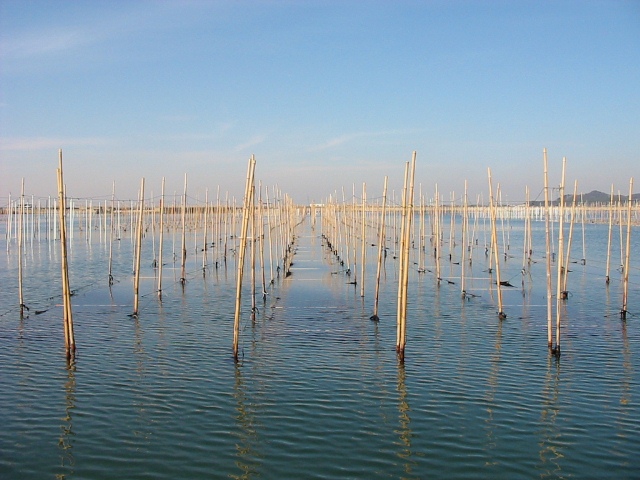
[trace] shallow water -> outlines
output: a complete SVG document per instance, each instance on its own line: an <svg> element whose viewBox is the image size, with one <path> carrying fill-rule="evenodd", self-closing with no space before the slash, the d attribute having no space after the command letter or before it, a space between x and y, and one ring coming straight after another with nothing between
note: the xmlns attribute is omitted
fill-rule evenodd
<svg viewBox="0 0 640 480"><path fill-rule="evenodd" d="M172 260L165 267L163 300L157 300L149 243L146 239L140 317L132 319L132 246L128 236L114 246L114 288L107 289L107 243L75 234L70 262L78 359L69 368L65 360L59 294L59 244L45 240L27 242L25 250L25 302L32 310L21 320L17 308L17 249L13 242L0 267L2 313L0 317L0 479L194 478L636 478L640 469L640 331L634 311L640 296L637 267L632 269L628 321L620 321L621 275L613 268L611 285L604 286L607 226L587 225L587 264L572 263L569 281L570 298L563 304L562 357L550 356L547 347L545 273L540 244L543 225L534 222L534 262L522 288L522 223L509 227L511 257L501 263L502 277L516 286L504 290L506 320L498 321L495 291L489 279L482 246L476 250L472 267L466 269L470 298L463 300L460 291L460 266L443 261L442 282L436 283L432 256L427 256L427 273L410 272L406 362L399 365L395 354L397 263L389 254L381 286L380 323L371 322L376 247L369 247L364 299L322 242L319 229L305 222L300 229L291 277L277 279L264 304L260 296L255 321L250 316L249 289L245 287L239 363L233 361L231 347L235 290L235 258L202 274L198 257L190 258L188 280L183 289ZM640 246L634 229L632 265ZM581 244L575 243L573 257L581 258ZM614 251L619 258L619 240L614 236Z"/></svg>

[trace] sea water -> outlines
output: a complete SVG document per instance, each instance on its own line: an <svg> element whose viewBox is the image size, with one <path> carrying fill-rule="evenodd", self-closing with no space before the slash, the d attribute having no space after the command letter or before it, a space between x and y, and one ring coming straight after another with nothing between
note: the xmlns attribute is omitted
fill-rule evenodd
<svg viewBox="0 0 640 480"><path fill-rule="evenodd" d="M108 287L108 239L76 232L68 247L77 357L68 363L65 356L62 321L59 242L44 238L24 239L24 298L29 310L20 318L17 291L17 242L0 233L0 479L350 478L638 478L640 470L640 329L638 324L640 232L632 232L628 320L621 320L622 290L619 230L613 231L610 285L604 284L608 225L585 225L586 263L582 264L582 236L576 228L568 282L569 298L561 303L561 357L551 355L547 346L546 278L543 222L534 222L532 263L523 262L523 222L511 221L500 235L501 278L514 286L503 288L505 320L499 320L495 279L484 250L487 234L478 234L471 265L460 262L460 231L449 261L448 237L442 247L441 281L436 279L431 243L425 249L425 272L419 273L418 241L414 243L409 284L406 359L399 363L395 352L398 261L390 231L381 280L379 322L371 322L377 253L375 232L368 243L364 298L361 294L360 265L352 266L351 277L323 241L320 220L307 218L298 228L290 277L280 271L263 300L260 284L253 318L246 270L243 294L239 360L232 356L236 256L230 253L226 262L211 259L203 273L201 254L189 238L186 285L179 281L181 273L166 242L162 300L157 295L150 234L143 245L140 315L133 318L133 243L128 236L113 242L113 287ZM466 296L461 293L461 274L464 265Z"/></svg>

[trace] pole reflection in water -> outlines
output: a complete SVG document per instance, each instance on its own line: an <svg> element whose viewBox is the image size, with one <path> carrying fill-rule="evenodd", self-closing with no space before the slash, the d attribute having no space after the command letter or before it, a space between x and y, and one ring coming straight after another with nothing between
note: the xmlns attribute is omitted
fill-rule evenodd
<svg viewBox="0 0 640 480"><path fill-rule="evenodd" d="M67 365L66 364L67 376L65 387L65 416L62 420L61 429L61 435L57 444L61 450L61 461L62 473L56 474L56 479L61 480L74 473L75 460L73 456L73 437L74 435L72 421L72 412L75 408L76 400L76 381L75 377L76 365L73 356L66 359Z"/></svg>
<svg viewBox="0 0 640 480"><path fill-rule="evenodd" d="M408 397L406 385L406 373L404 363L398 362L397 390L398 392L398 416L399 424L398 428L395 432L399 438L396 444L400 447L397 455L403 463L403 470L406 475L413 475L413 470L416 466L416 462L413 458L412 439L414 435L411 429L411 419L410 415L411 409L408 401Z"/></svg>
<svg viewBox="0 0 640 480"><path fill-rule="evenodd" d="M499 387L498 383L500 372L501 355L502 345L502 336L503 320L498 320L498 326L496 335L496 339L494 351L491 357L491 366L487 382L489 387L485 396L487 406L486 433L487 438L486 443L487 453L487 457L493 459L494 455L490 451L496 448L496 441L494 416L495 400L496 393ZM497 464L494 460L492 464Z"/></svg>
<svg viewBox="0 0 640 480"><path fill-rule="evenodd" d="M562 478L560 463L561 459L564 458L561 447L561 435L558 427L556 423L560 410L558 403L560 382L560 359L550 354L547 361L547 369L543 393L543 408L541 415L540 423L542 427L540 446L540 463L536 466L540 474L540 478Z"/></svg>
<svg viewBox="0 0 640 480"><path fill-rule="evenodd" d="M242 373L242 366L236 361L235 370L234 397L237 403L236 408L237 413L236 417L237 429L233 434L236 438L236 453L237 457L236 464L241 474L233 475L229 475L234 479L243 480L261 476L260 471L261 462L259 460L256 448L259 442L258 434L256 427L255 408L245 391L245 385Z"/></svg>
<svg viewBox="0 0 640 480"><path fill-rule="evenodd" d="M622 357L623 373L621 381L621 393L618 419L616 423L618 428L618 432L617 436L621 443L628 439L628 431L630 408L632 404L632 388L634 380L634 372L632 354L627 333L627 325L626 321L621 321L622 351Z"/></svg>
<svg viewBox="0 0 640 480"><path fill-rule="evenodd" d="M143 440L148 445L151 438L151 426L153 422L153 413L149 407L151 394L147 376L147 370L148 356L145 350L144 343L144 335L139 318L134 317L134 354L136 362L136 372L137 376L134 380L134 399L133 404L138 415L137 423L132 424L134 438Z"/></svg>

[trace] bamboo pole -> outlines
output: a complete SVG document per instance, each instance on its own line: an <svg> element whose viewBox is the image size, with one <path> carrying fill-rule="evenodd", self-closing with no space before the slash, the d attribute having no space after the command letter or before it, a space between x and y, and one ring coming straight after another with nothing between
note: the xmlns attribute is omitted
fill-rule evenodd
<svg viewBox="0 0 640 480"><path fill-rule="evenodd" d="M113 181L112 186L111 210L110 215L110 225L109 248L108 283L111 287L114 282L113 274L112 270L113 250L114 218L115 191L115 181Z"/></svg>
<svg viewBox="0 0 640 480"><path fill-rule="evenodd" d="M405 219L407 215L406 209L407 203L407 191L409 179L409 170L410 162L405 163L404 181L401 200L400 242L399 262L398 271L399 269L398 278L397 309L397 324L396 329L397 331L396 350L399 355L400 352L401 341L403 306L403 284L405 263L404 260L404 250L405 232L406 224Z"/></svg>
<svg viewBox="0 0 640 480"><path fill-rule="evenodd" d="M626 321L627 312L628 290L630 263L630 241L631 237L632 215L633 182L633 178L630 179L627 218L627 225L626 246L623 287L623 296L622 309L620 313L622 319Z"/></svg>
<svg viewBox="0 0 640 480"><path fill-rule="evenodd" d="M385 251L385 215L387 191L388 176L384 176L384 181L382 203L382 207L380 215L380 220L378 242L378 255L376 279L376 285L373 314L370 319L374 321L379 321L378 312L378 307L380 286L380 282L382 265L383 255Z"/></svg>
<svg viewBox="0 0 640 480"><path fill-rule="evenodd" d="M238 254L238 267L236 279L236 294L234 324L233 345L233 352L234 358L237 362L238 356L239 334L241 306L242 284L243 276L246 241L250 211L250 207L252 202L251 198L255 167L255 157L252 155L249 161L247 176L246 180L244 201L242 227L241 230L241 245Z"/></svg>
<svg viewBox="0 0 640 480"><path fill-rule="evenodd" d="M180 283L184 286L186 282L186 260L187 256L186 245L186 214L187 192L187 175L185 172L184 183L184 191L182 199L182 228L181 255L181 272Z"/></svg>
<svg viewBox="0 0 640 480"><path fill-rule="evenodd" d="M140 279L141 257L141 251L143 227L144 201L144 178L142 178L141 182L139 202L139 209L136 246L136 254L135 258L136 264L134 282L134 305L133 316L137 318L139 311L139 289Z"/></svg>
<svg viewBox="0 0 640 480"><path fill-rule="evenodd" d="M614 186L612 183L611 188L609 211L609 225L608 232L607 255L606 264L605 281L607 285L610 283L610 264L611 248L612 234L614 199Z"/></svg>
<svg viewBox="0 0 640 480"><path fill-rule="evenodd" d="M263 301L266 301L267 294L266 285L265 258L264 260L264 243L265 239L264 224L264 215L262 197L262 183L259 182L258 208L259 228L259 232L258 236L260 244L260 264L261 270L262 292Z"/></svg>
<svg viewBox="0 0 640 480"><path fill-rule="evenodd" d="M496 211L494 203L494 199L492 186L491 171L488 167L488 176L490 192L490 211L492 235L491 234L493 255L495 261L496 273L496 279L498 302L498 318L503 319L507 317L503 310L502 293L501 285L500 264L496 226ZM499 184L497 188L499 192Z"/></svg>
<svg viewBox="0 0 640 480"><path fill-rule="evenodd" d="M404 250L402 260L404 264L402 283L402 295L401 299L402 303L401 310L400 339L398 351L400 361L404 363L406 340L406 320L408 301L408 284L410 257L410 248L411 232L413 216L414 188L414 184L416 160L416 151L414 151L412 157L410 174L409 191L405 203L407 212L405 218L406 225L404 243Z"/></svg>
<svg viewBox="0 0 640 480"><path fill-rule="evenodd" d="M18 273L19 295L20 317L23 317L25 307L23 295L23 248L24 226L24 178L22 178L21 187L20 205L18 237Z"/></svg>
<svg viewBox="0 0 640 480"><path fill-rule="evenodd" d="M570 220L569 235L564 262L563 282L562 286L561 295L563 299L568 299L568 291L567 287L568 283L568 278L570 259L571 248L574 228L576 211L577 195L578 182L576 179L574 182L574 191L571 212Z"/></svg>
<svg viewBox="0 0 640 480"><path fill-rule="evenodd" d="M467 250L467 223L468 209L467 186L467 181L465 178L464 185L463 212L462 221L461 255L461 259L460 263L461 269L461 294L464 300L465 296L466 297L465 280L466 256Z"/></svg>
<svg viewBox="0 0 640 480"><path fill-rule="evenodd" d="M564 270L564 208L565 204L564 200L565 182L566 158L563 156L560 190L559 223L558 228L558 247L557 270L556 305L556 323L555 346L552 351L556 356L560 356L560 340L561 318L561 310L562 290Z"/></svg>
<svg viewBox="0 0 640 480"><path fill-rule="evenodd" d="M255 194L255 186L251 185L251 209L250 213L251 217L250 221L251 235L251 306L252 304L251 313L251 317L254 322L257 310L256 301L256 246L257 228L256 223Z"/></svg>
<svg viewBox="0 0 640 480"><path fill-rule="evenodd" d="M525 185L525 217L523 237L523 257L521 275L522 273L522 288L524 289L526 269L527 265L528 249L528 235L530 223L529 210L529 187Z"/></svg>
<svg viewBox="0 0 640 480"><path fill-rule="evenodd" d="M548 348L551 350L553 346L552 318L552 292L551 269L551 250L550 227L550 213L548 178L548 168L547 151L545 147L543 150L543 166L544 184L545 206L545 237L546 259L546 273L547 295L547 321L548 343Z"/></svg>
<svg viewBox="0 0 640 480"><path fill-rule="evenodd" d="M66 216L66 199L62 163L62 148L59 151L59 166L57 170L59 201L60 231L61 255L61 265L63 296L63 320L66 355L68 359L75 354L76 349L73 324L73 318L71 304L71 294L69 286L67 249Z"/></svg>
<svg viewBox="0 0 640 480"><path fill-rule="evenodd" d="M265 191L267 207L267 226L268 230L269 252L270 276L270 286L275 282L273 263L273 246L272 231L274 227L272 225L271 205L269 200L268 187L265 187Z"/></svg>
<svg viewBox="0 0 640 480"><path fill-rule="evenodd" d="M160 214L160 227L158 259L158 280L157 289L158 297L161 301L162 295L162 286L163 264L163 251L164 229L164 206L165 184L165 177L163 177L161 186L160 209L159 216Z"/></svg>
<svg viewBox="0 0 640 480"><path fill-rule="evenodd" d="M203 250L202 265L203 277L206 273L207 259L207 254L208 250L207 239L208 216L209 205L208 198L208 187L205 191L205 197L204 218L203 241Z"/></svg>
<svg viewBox="0 0 640 480"><path fill-rule="evenodd" d="M585 209L586 209L583 198L583 196L581 193L581 216L582 238L582 252L581 264L586 266L586 248L585 227Z"/></svg>
<svg viewBox="0 0 640 480"><path fill-rule="evenodd" d="M439 286L441 279L441 265L440 258L441 242L440 238L441 234L441 223L439 205L439 197L438 186L436 182L435 189L435 212L434 216L435 228L435 234L434 251L436 266L436 273L437 283Z"/></svg>
<svg viewBox="0 0 640 480"><path fill-rule="evenodd" d="M361 287L360 292L360 296L363 297L365 296L365 274L366 252L366 183L363 183L362 195L361 228L361 266L360 285Z"/></svg>

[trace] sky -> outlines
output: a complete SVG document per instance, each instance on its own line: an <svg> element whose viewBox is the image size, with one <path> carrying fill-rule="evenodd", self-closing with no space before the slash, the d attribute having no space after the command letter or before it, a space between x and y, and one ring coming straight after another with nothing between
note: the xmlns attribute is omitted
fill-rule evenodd
<svg viewBox="0 0 640 480"><path fill-rule="evenodd" d="M117 199L135 199L143 176L147 197L159 195L162 177L166 177L166 194L181 193L186 173L190 198L204 200L205 193L242 199L249 157L256 155L256 182L291 196L298 203L326 201L331 196L359 197L364 181L370 201L381 196L384 177L389 176L389 191L400 195L406 161L417 151L416 190L431 198L436 186L445 199L461 197L467 179L469 199L488 198L487 168L491 168L494 189L499 182L504 202L523 201L527 185L533 198L543 199L543 148L548 150L550 185L560 185L562 158L567 158L566 185L571 191L575 179L581 192L619 190L628 194L630 177L635 177L640 192L640 1L626 1L497 1L315 1L311 0L58 1L0 0L0 206L19 193L23 177L26 195L55 196L58 150L62 148L67 195L77 198L110 199L114 181Z"/></svg>

